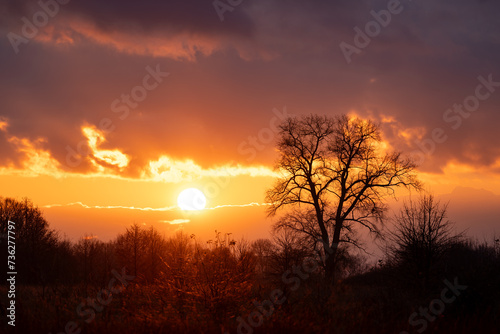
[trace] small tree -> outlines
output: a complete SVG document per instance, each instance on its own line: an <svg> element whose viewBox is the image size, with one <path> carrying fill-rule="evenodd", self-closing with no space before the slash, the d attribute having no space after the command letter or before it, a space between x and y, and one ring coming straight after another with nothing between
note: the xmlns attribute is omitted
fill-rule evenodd
<svg viewBox="0 0 500 334"><path fill-rule="evenodd" d="M194 309L194 302L192 298L195 272L194 267L194 260L195 246L192 244L194 235L190 237L181 231L180 231L166 241L166 246L165 255L162 260L164 266L163 269L160 284L165 290L159 295L165 305L171 303L182 321L185 321L187 315L191 309Z"/></svg>
<svg viewBox="0 0 500 334"><path fill-rule="evenodd" d="M118 257L122 263L129 269L136 278L143 279L145 276L145 260L146 256L145 243L147 235L142 227L135 223L128 228L126 230L124 234L120 234L116 239L116 248Z"/></svg>
<svg viewBox="0 0 500 334"><path fill-rule="evenodd" d="M394 218L395 228L391 233L389 239L392 243L389 250L392 261L400 265L408 265L413 273L422 278L424 289L427 285L433 265L439 260L450 247L461 239L462 234L454 234L452 230L453 224L447 217L447 205L435 200L434 195L425 195L416 202L410 200L404 203L403 207L400 211Z"/></svg>
<svg viewBox="0 0 500 334"><path fill-rule="evenodd" d="M271 240L267 239L256 239L251 245L251 249L255 256L256 266L256 272L261 280L270 269L270 260L275 251L275 248Z"/></svg>

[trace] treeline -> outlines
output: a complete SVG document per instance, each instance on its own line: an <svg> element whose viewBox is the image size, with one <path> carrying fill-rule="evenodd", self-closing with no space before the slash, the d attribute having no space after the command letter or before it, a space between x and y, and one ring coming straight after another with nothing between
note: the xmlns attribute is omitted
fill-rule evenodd
<svg viewBox="0 0 500 334"><path fill-rule="evenodd" d="M316 256L312 251L292 234L285 232L274 235L273 240L261 239L251 243L244 240L231 240L230 235L215 231L214 239L204 243L199 243L194 235L188 236L182 233L166 237L152 226L146 227L135 223L111 241L104 242L91 235L85 235L75 243L62 239L58 233L50 228L41 211L28 198L21 201L3 197L0 201L0 243L6 244L7 226L9 220L15 222L16 262L19 282L24 284L49 285L81 283L93 286L104 286L112 269L126 267L128 272L136 277L136 282L152 284L169 273L175 276L178 271L191 272L196 269L198 277L203 272L218 272L232 274L243 270L248 275L279 276L294 265L299 265L305 258ZM345 263L345 269L352 270L358 259L351 258L345 251L341 258ZM196 264L195 269L186 267L187 263ZM224 266L233 267L234 273ZM2 247L2 251L6 251L7 247Z"/></svg>
<svg viewBox="0 0 500 334"><path fill-rule="evenodd" d="M1 234L6 234L7 220L16 221L16 264L18 268L18 329L27 332L61 332L73 320L84 333L153 333L164 332L215 333L225 332L234 333L269 332L278 333L382 333L406 331L410 333L430 328L441 333L469 333L473 328L487 334L500 314L500 242L489 244L473 243L460 234L455 235L445 217L446 207L424 197L421 202L408 205L396 219L395 228L387 239L389 247L385 258L370 267L362 257L352 255L352 249L343 245L336 254L337 281L333 286L325 280L324 256L297 233L277 227L271 238L253 241L233 240L230 235L216 232L212 240L201 242L195 236L182 233L164 236L154 228L134 224L108 243L87 235L74 244L63 240L49 226L40 211L28 200L0 199ZM446 281L465 287L440 314L420 315L422 308L428 310L433 301L441 298ZM109 283L124 272L129 282L115 292L109 290ZM121 284L116 280L115 287Z"/></svg>
<svg viewBox="0 0 500 334"><path fill-rule="evenodd" d="M6 260L8 220L14 222L15 228L16 268L18 273L18 281L23 284L46 285L69 284L81 283L92 286L103 286L109 279L111 270L126 267L128 272L136 277L135 282L152 284L169 270L181 266L180 262L191 261L195 255L198 262L202 263L208 260L209 254L215 252L222 256L221 249L229 250L225 240L220 240L220 233L213 244L202 247L196 243L195 236L189 237L181 233L168 237L161 235L157 229L133 224L112 241L104 242L91 235L85 235L75 243L63 239L56 231L51 229L39 208L35 207L29 199L19 201L9 198L0 198L0 241ZM231 252L239 254L239 259L243 260L246 255L242 245L236 246L236 242L230 240Z"/></svg>
<svg viewBox="0 0 500 334"><path fill-rule="evenodd" d="M11 231L11 242L15 242L15 264L16 270L19 274L18 278L20 283L35 284L46 284L50 282L56 282L63 277L69 280L66 268L73 268L75 259L73 252L73 246L70 242L62 240L55 231L50 228L40 209L34 206L32 202L26 198L21 201L10 198L0 198L0 244L2 257L7 263L8 221L12 221L15 228ZM0 273L3 283L5 280L6 270Z"/></svg>
<svg viewBox="0 0 500 334"><path fill-rule="evenodd" d="M132 225L112 241L104 242L90 235L84 236L75 243L62 239L56 231L52 230L39 209L28 199L18 201L4 197L0 202L1 235L7 234L7 221L15 221L17 279L19 298L27 309L42 304L47 317L38 317L33 314L20 312L19 325L51 329L64 328L66 321L78 317L87 328L98 325L103 317L109 316L108 312L118 312L113 306L108 308L88 325L86 313L75 312L75 306L107 287L114 271L123 272L133 278L125 292L115 297L131 307L119 310L125 314L136 310L154 324L163 322L173 330L182 331L200 321L212 329L222 325L234 324L240 314L251 313L255 308L253 301L265 299L273 289L280 288L286 300L293 292L288 281L296 280L295 268L301 267L306 259L314 259L317 255L292 234L285 232L275 234L272 239L262 239L251 242L244 240L233 240L228 233L215 232L214 238L206 242L199 242L195 235L187 235L181 232L167 236L162 235L157 229L136 224ZM346 251L343 256L346 272L358 267L359 259L348 256ZM310 274L316 277L314 281L318 282L321 275L321 268L316 268ZM62 296L66 296L69 300L61 301ZM4 253L8 247L1 246ZM6 239L0 239L3 246ZM283 278L288 270L288 277Z"/></svg>

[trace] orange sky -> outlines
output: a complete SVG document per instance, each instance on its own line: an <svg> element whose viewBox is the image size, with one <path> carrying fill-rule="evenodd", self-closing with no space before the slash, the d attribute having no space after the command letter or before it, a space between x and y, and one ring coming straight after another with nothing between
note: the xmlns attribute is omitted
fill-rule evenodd
<svg viewBox="0 0 500 334"><path fill-rule="evenodd" d="M472 3L462 0L454 2L411 3L348 64L339 46L341 42L354 43L354 28L371 21L370 10L383 10L384 2L290 2L284 5L274 1L248 1L226 13L222 22L210 2L195 1L143 2L140 9L130 1L112 1L105 6L99 1L61 5L59 12L26 43L12 45L12 33L23 35L23 17L31 18L40 8L26 1L2 5L0 57L2 95L0 114L0 197L31 198L44 212L52 226L74 240L89 232L107 241L134 222L156 226L167 234L181 228L209 239L216 229L243 238L267 237L272 221L265 216L264 194L274 177L276 125L288 115L320 114L335 115L346 113L373 120L381 126L386 151L399 150L420 161L419 171L427 189L457 204L466 200L468 191L475 193L473 200L486 203L484 207L472 206L469 210L486 223L479 224L455 206L451 214L464 226L471 226L473 236L498 231L498 196L500 192L500 141L498 134L500 95L500 75L498 37L500 26L494 14L499 5L490 2ZM202 190L208 199L207 209L192 214L177 209L177 194L189 186Z"/></svg>

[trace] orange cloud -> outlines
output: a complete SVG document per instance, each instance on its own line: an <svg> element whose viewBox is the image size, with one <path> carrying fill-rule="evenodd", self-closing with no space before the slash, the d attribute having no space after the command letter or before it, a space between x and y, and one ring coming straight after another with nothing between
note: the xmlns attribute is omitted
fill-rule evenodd
<svg viewBox="0 0 500 334"><path fill-rule="evenodd" d="M109 32L101 32L93 25L89 23L80 22L77 24L72 24L71 27L75 32L99 44L110 46L120 52L143 55L151 55L157 57L167 57L177 59L195 60L196 53L207 55L211 54L218 46L216 42L203 38L185 33L183 34L170 34L163 33L157 36L153 35L133 34L126 32L117 31Z"/></svg>
<svg viewBox="0 0 500 334"><path fill-rule="evenodd" d="M232 166L227 165L209 169L204 169L191 160L177 161L167 156L163 155L157 160L149 162L149 166L144 169L142 173L142 178L151 179L158 182L170 182L174 183L183 182L190 182L201 179L203 177L234 177L243 175L247 175L253 177L273 177L278 175L268 167L260 166L244 166L240 165Z"/></svg>
<svg viewBox="0 0 500 334"><path fill-rule="evenodd" d="M107 141L104 133L92 125L86 125L81 127L83 135L86 139L89 150L88 154L85 158L95 167L93 172L83 173L69 172L64 170L59 162L52 156L50 152L42 147L48 143L43 137L31 142L29 139L9 135L6 130L8 126L8 121L0 118L0 130L7 133L7 141L15 147L16 151L22 154L22 168L6 167L0 168L0 174L19 174L32 176L47 175L55 177L103 177L127 180L136 180L152 182L163 182L170 183L191 182L205 178L231 178L240 176L261 177L274 177L278 175L271 168L264 166L246 166L230 163L226 165L209 168L204 168L191 159L179 160L163 155L156 160L150 160L143 168L139 167L142 171L138 178L123 176L122 172L128 168L131 158L118 149L102 149L101 146Z"/></svg>
<svg viewBox="0 0 500 334"><path fill-rule="evenodd" d="M495 163L491 166L483 167L461 163L457 161L449 161L442 169L442 173L428 173L420 172L419 177L424 183L432 187L432 190L438 193L446 193L450 192L458 185L465 187L488 190L496 194L500 194L500 180L495 172L494 173L495 168L500 168L500 159L497 159Z"/></svg>
<svg viewBox="0 0 500 334"><path fill-rule="evenodd" d="M356 118L376 120L380 123L384 133L383 133L384 141L386 149L398 146L400 146L401 141L406 147L413 147L416 141L420 141L425 136L427 132L426 128L421 126L415 127L407 127L405 126L393 116L381 113L382 114L376 113L371 110L367 110L364 114L366 114L366 117L361 117L356 110L351 110L348 115L352 118Z"/></svg>
<svg viewBox="0 0 500 334"><path fill-rule="evenodd" d="M191 221L188 219L175 219L173 220L162 220L158 222L163 223L174 225L189 223Z"/></svg>
<svg viewBox="0 0 500 334"><path fill-rule="evenodd" d="M82 127L82 131L87 139L89 148L92 150L92 154L95 159L99 162L115 166L121 169L129 165L129 157L118 150L102 150L97 147L106 141L106 140L102 132L98 130L92 126L86 126Z"/></svg>
<svg viewBox="0 0 500 334"><path fill-rule="evenodd" d="M0 131L5 132L6 130L9 125L7 121L8 120L2 117L0 117Z"/></svg>
<svg viewBox="0 0 500 334"><path fill-rule="evenodd" d="M256 207L265 206L269 206L273 204L271 203L263 203L251 202L253 203L243 204L229 204L214 206L216 207L207 208L208 210L212 210L221 208L225 208L240 207L238 208L245 207L253 207L258 206Z"/></svg>
<svg viewBox="0 0 500 334"><path fill-rule="evenodd" d="M171 211L177 208L176 206L157 208L145 207L143 208L131 206L120 206L114 205L116 206L110 205L105 206L93 205L87 205L81 202L72 202L74 203L62 204L57 204L45 205L41 207L46 208L62 207L69 206L81 206L82 208L89 209L126 209L130 210L149 211L161 211L159 212Z"/></svg>
<svg viewBox="0 0 500 334"><path fill-rule="evenodd" d="M208 55L212 54L216 50L222 48L222 44L215 39L206 36L202 37L189 32L152 32L148 34L135 33L128 31L110 30L102 31L93 23L73 16L71 19L60 20L58 25L48 27L40 34L36 36L36 41L44 43L72 45L84 39L90 40L94 43L110 47L118 51L123 53L152 56L157 57L166 57L178 60L183 60L195 61L197 54Z"/></svg>
<svg viewBox="0 0 500 334"><path fill-rule="evenodd" d="M43 148L43 147L47 142L45 138L38 138L33 141L27 138L21 138L8 134L7 129L9 124L6 118L0 118L0 130L6 134L7 142L14 146L15 150L22 155L21 159L22 167L21 169L16 169L12 167L0 167L0 174L16 174L31 177L41 175L51 175L58 178L62 176L61 167L59 162L51 156L51 153Z"/></svg>
<svg viewBox="0 0 500 334"><path fill-rule="evenodd" d="M279 53L258 45L249 41L241 40L219 34L209 34L204 31L198 32L179 30L170 30L166 29L155 31L150 31L146 34L140 29L135 30L103 29L95 22L73 15L69 15L65 17L61 17L52 25L48 26L33 39L39 42L56 45L74 45L86 40L96 44L112 48L121 53L144 56L163 57L178 60L196 61L197 56L208 56L217 51L231 47L235 49L241 58L248 61L255 59L272 60L278 57Z"/></svg>

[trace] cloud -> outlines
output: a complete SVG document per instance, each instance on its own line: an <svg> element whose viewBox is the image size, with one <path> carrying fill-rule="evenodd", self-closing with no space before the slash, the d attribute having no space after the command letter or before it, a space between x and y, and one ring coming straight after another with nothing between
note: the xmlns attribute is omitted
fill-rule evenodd
<svg viewBox="0 0 500 334"><path fill-rule="evenodd" d="M175 219L173 220L162 220L158 222L163 223L174 225L189 223L191 221L188 219Z"/></svg>
<svg viewBox="0 0 500 334"><path fill-rule="evenodd" d="M433 191L444 192L453 190L458 185L465 187L488 189L497 194L500 194L500 179L498 176L500 173L500 158L491 166L486 166L482 167L474 164L466 164L456 160L449 161L442 169L442 173L426 172L421 172L418 177L426 184L431 185Z"/></svg>
<svg viewBox="0 0 500 334"><path fill-rule="evenodd" d="M92 126L82 126L82 131L87 139L89 148L92 150L92 156L95 162L102 164L108 165L115 166L122 170L129 164L129 157L118 150L102 150L97 147L106 141L105 137L103 133Z"/></svg>
<svg viewBox="0 0 500 334"><path fill-rule="evenodd" d="M0 117L0 131L5 132L6 132L7 126L8 128L8 123L6 118Z"/></svg>
<svg viewBox="0 0 500 334"><path fill-rule="evenodd" d="M218 39L209 37L195 36L185 32L174 33L168 32L153 32L147 35L133 31L123 31L119 30L109 31L102 31L91 22L68 20L68 23L59 29L47 29L44 33L37 36L37 40L44 43L57 45L64 44L75 46L86 41L105 47L111 48L120 53L158 57L164 57L179 60L183 60L195 61L198 55L206 56L211 54L216 50L221 49L222 45Z"/></svg>
<svg viewBox="0 0 500 334"><path fill-rule="evenodd" d="M8 123L0 123L0 168L22 170L28 150L35 161L43 161L43 170L104 175L127 178L146 178L169 181L219 175L272 175L269 168L276 156L273 142L262 148L252 166L227 166L229 161L242 161L237 149L239 143L269 124L269 111L275 106L288 105L295 114L315 113L333 115L355 110L360 114L382 122L384 134L391 147L409 153L418 148L416 141L426 139L434 128L445 128L449 138L428 157L422 170L439 174L449 161L494 168L500 154L500 143L497 135L499 92L494 95L456 131L450 131L442 118L444 111L473 92L478 76L491 74L499 81L500 23L496 18L500 3L492 1L465 1L403 2L405 10L390 23L351 64L347 65L339 49L340 41L352 42L355 26L362 27L372 18L369 11L385 9L388 1L263 1L245 1L220 21L210 1L126 2L93 0L67 3L41 32L16 57L6 37L0 41L0 66L3 74L0 83L3 92L2 115L8 117ZM173 75L136 108L131 108L128 120L120 121L110 108L111 102L132 89L144 76L144 67L159 63ZM105 117L112 119L117 128L96 149L80 166L71 169L65 164L66 146L76 147L80 140L89 140L81 131L82 124L97 124ZM20 31L23 16L30 18L38 8L37 1L6 1L1 5L2 32ZM8 135L29 141L9 142L4 136Z"/></svg>
<svg viewBox="0 0 500 334"><path fill-rule="evenodd" d="M243 207L268 206L272 205L272 203L263 203L251 202L253 203L241 204L229 204L214 206L216 207L206 208L209 210L213 210L221 208L230 208L237 207L239 208Z"/></svg>
<svg viewBox="0 0 500 334"><path fill-rule="evenodd" d="M55 177L62 176L61 166L59 162L51 156L50 151L45 148L47 145L47 139L39 137L34 140L26 138L21 138L10 134L7 130L9 124L6 118L0 118L0 132L3 132L7 143L9 146L7 152L13 152L17 158L13 160L12 156L6 161L10 161L9 166L0 166L0 174L7 175L12 174L32 177L40 175L51 175Z"/></svg>
<svg viewBox="0 0 500 334"><path fill-rule="evenodd" d="M142 181L176 183L185 182L191 182L205 178L231 178L240 176L261 177L272 177L278 175L268 167L262 166L225 165L211 168L204 168L190 159L178 160L165 155L160 156L157 160L151 160L143 167L140 175L136 177L124 175L131 158L117 149L104 149L100 148L107 142L105 133L92 126L86 125L81 128L89 150L87 155L80 156L84 162L89 160L94 169L83 174L64 170L59 162L43 147L47 145L46 138L38 138L34 141L10 135L6 132L8 123L4 119L0 124L8 142L15 150L21 163L19 167L12 166L0 168L0 174L6 175L11 174L30 176L39 176L46 175L59 178L64 177L106 177L127 180L138 180Z"/></svg>
<svg viewBox="0 0 500 334"><path fill-rule="evenodd" d="M278 175L268 167L260 166L247 166L237 165L235 166L227 165L214 168L204 169L193 161L188 159L183 161L174 160L167 156L161 156L158 160L150 161L148 167L143 170L142 178L149 178L158 182L170 182L174 183L183 182L191 182L206 177L216 178L223 177L234 177L244 175L255 177L273 177Z"/></svg>
<svg viewBox="0 0 500 334"><path fill-rule="evenodd" d="M175 206L159 208L144 207L144 208L137 207L131 206L117 206L109 205L105 206L93 205L87 205L81 202L72 202L74 203L62 204L53 204L41 206L44 208L64 207L71 206L79 206L86 209L125 209L129 210L150 211L154 211L165 212L174 210L178 207Z"/></svg>
<svg viewBox="0 0 500 334"><path fill-rule="evenodd" d="M81 202L72 202L74 203L60 204L50 204L41 206L41 208L51 209L53 208L78 206L85 209L113 210L120 210L118 209L128 210L148 212L169 212L179 210L177 206L164 207L160 208L142 207L129 206L113 205L88 205ZM238 208L255 207L268 206L272 203L265 203L251 202L253 203L239 204L225 204L207 208L203 210L215 210L227 208ZM190 219L176 219L172 220L163 220L159 222L165 223L172 224L181 224L190 222Z"/></svg>
<svg viewBox="0 0 500 334"><path fill-rule="evenodd" d="M180 161L176 161L166 156L161 156L158 160L149 162L149 168L144 169L142 177L145 178L151 178L156 181L171 182L176 183L184 181L189 182L200 178L202 172L202 168L191 160Z"/></svg>
<svg viewBox="0 0 500 334"><path fill-rule="evenodd" d="M250 41L254 30L253 20L242 10L234 12L224 23L220 22L212 2L199 0L175 0L164 2L150 0L142 1L139 7L136 2L111 0L104 3L93 0L81 2L75 1L60 7L57 14L52 18L47 26L40 29L40 33L34 39L41 43L76 45L86 41L110 48L123 53L180 59L195 60L198 55L209 55L215 51L231 47L240 48L242 39ZM30 17L42 8L26 1L20 1L14 6L9 4L2 7L10 31L20 34L22 22L21 17Z"/></svg>
<svg viewBox="0 0 500 334"><path fill-rule="evenodd" d="M46 144L46 139L40 138L33 142L26 138L20 138L13 136L7 140L16 148L16 150L24 156L23 162L23 168L22 170L25 175L33 176L44 175L51 175L59 178L62 175L59 162L52 157L49 151L43 149L44 144Z"/></svg>
<svg viewBox="0 0 500 334"><path fill-rule="evenodd" d="M343 41L352 43L355 35L354 27L362 28L373 18L370 12L387 8L387 0L334 1L314 0L244 0L220 21L211 0L133 1L70 1L29 43L21 45L17 55L5 34L9 32L21 33L23 15L30 20L39 7L38 0L9 0L0 2L0 88L2 92L0 115L0 174L4 192L21 196L28 195L41 204L67 203L46 211L61 214L60 227L68 227L66 212L78 212L70 221L80 221L81 233L87 231L94 216L107 216L93 225L112 230L119 219L128 223L134 217L152 216L149 221L176 220L175 195L185 183L198 187L229 184L209 201L214 211L203 212L204 218L234 210L260 211L263 192L275 175L271 167L277 157L275 141L257 142L255 159L250 161L237 150L240 144L258 136L262 129L269 127L273 108L287 105L293 115L316 113L334 116L351 111L380 123L384 139L382 149L413 153L438 128L445 130L448 140L436 146L420 168L422 180L447 190L457 184L477 185L498 192L500 168L500 139L498 135L500 91L496 92L455 131L442 119L445 111L474 92L478 76L492 73L495 81L500 81L500 22L498 18L500 2L460 0L401 1L405 10L393 18L348 65L338 45ZM158 64L172 75L135 107L130 106L125 120L110 105L143 83L147 65L153 68ZM83 152L80 166L72 167L67 164L68 147ZM107 133L97 130L102 119L110 119L115 130ZM253 231L259 218L242 217ZM45 176L36 179L2 176L12 175ZM173 228L197 225L194 217L191 224L179 224ZM214 224L221 224L224 219L214 219ZM107 234L96 231L103 239Z"/></svg>

